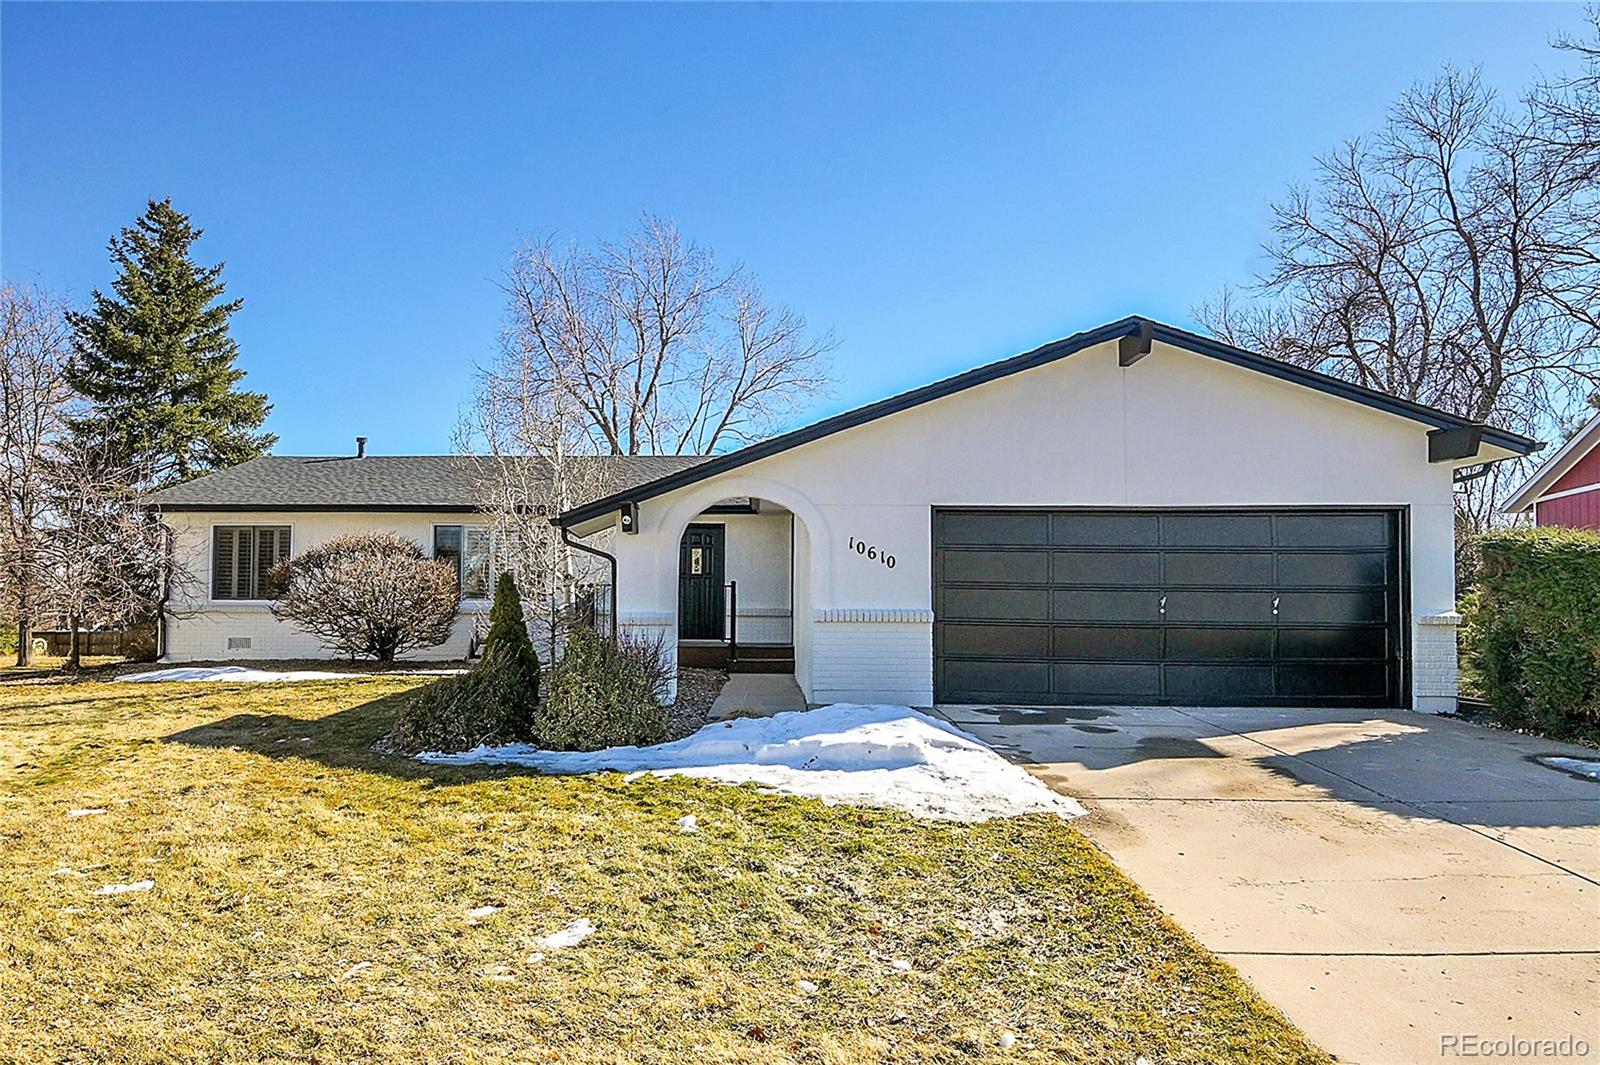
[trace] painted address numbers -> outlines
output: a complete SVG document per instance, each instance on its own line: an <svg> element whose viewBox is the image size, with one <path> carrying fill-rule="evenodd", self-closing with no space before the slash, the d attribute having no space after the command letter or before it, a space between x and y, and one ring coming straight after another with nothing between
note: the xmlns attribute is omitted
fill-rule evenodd
<svg viewBox="0 0 1600 1065"><path fill-rule="evenodd" d="M849 549L871 560L880 562L888 568L893 569L897 563L894 555L883 551L852 536L849 540Z"/></svg>

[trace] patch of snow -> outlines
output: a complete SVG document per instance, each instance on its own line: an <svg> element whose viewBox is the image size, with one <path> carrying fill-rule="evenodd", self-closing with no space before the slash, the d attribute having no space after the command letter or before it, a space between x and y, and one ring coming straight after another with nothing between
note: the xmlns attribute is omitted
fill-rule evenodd
<svg viewBox="0 0 1600 1065"><path fill-rule="evenodd" d="M906 959L895 959L890 962L892 968L899 972L911 972L913 969L913 963Z"/></svg>
<svg viewBox="0 0 1600 1065"><path fill-rule="evenodd" d="M803 993L808 995L813 994L818 990L818 985L810 980L800 979L795 982L796 988Z"/></svg>
<svg viewBox="0 0 1600 1065"><path fill-rule="evenodd" d="M96 890L94 895L115 895L133 892L140 892L152 889L155 885L154 880L144 880L131 883L106 885Z"/></svg>
<svg viewBox="0 0 1600 1065"><path fill-rule="evenodd" d="M371 678L375 676L404 675L458 675L467 671L459 668L443 669L393 670L376 673L341 671L297 670L276 671L240 666L196 667L174 667L118 677L116 682L211 682L258 683Z"/></svg>
<svg viewBox="0 0 1600 1065"><path fill-rule="evenodd" d="M1590 760L1561 756L1545 756L1538 759L1540 763L1553 768L1592 780L1600 781L1600 760Z"/></svg>
<svg viewBox="0 0 1600 1065"><path fill-rule="evenodd" d="M500 906L489 904L469 910L466 914L467 923L473 925L481 924L500 910Z"/></svg>
<svg viewBox="0 0 1600 1065"><path fill-rule="evenodd" d="M540 964L544 959L544 954L540 951L535 951L528 956L527 961L528 964Z"/></svg>
<svg viewBox="0 0 1600 1065"><path fill-rule="evenodd" d="M72 817L81 817L106 814L107 810L104 808L79 808L69 810L67 816Z"/></svg>
<svg viewBox="0 0 1600 1065"><path fill-rule="evenodd" d="M895 808L921 817L970 822L1035 813L1053 813L1070 819L1086 812L1076 800L1060 795L968 733L943 720L901 705L834 704L826 707L712 724L681 740L649 747L624 746L593 752L548 752L526 744L484 747L461 753L424 753L416 756L425 762L454 765L515 764L554 774L576 774L615 770L632 774L683 775L736 784L757 783L772 791L819 798L824 802Z"/></svg>
<svg viewBox="0 0 1600 1065"><path fill-rule="evenodd" d="M338 978L341 982L349 979L357 975L371 967L372 963L369 961L362 961L353 965L348 969Z"/></svg>
<svg viewBox="0 0 1600 1065"><path fill-rule="evenodd" d="M690 814L676 820L675 823L683 833L694 833L698 831L697 819L696 815Z"/></svg>
<svg viewBox="0 0 1600 1065"><path fill-rule="evenodd" d="M595 927L588 918L578 918L557 931L539 939L534 943L541 951L559 949L576 946L594 933Z"/></svg>
<svg viewBox="0 0 1600 1065"><path fill-rule="evenodd" d="M1015 1034L1009 1031L1001 1031L998 1042L1002 1049L1010 1049L1014 1047L1017 1041Z"/></svg>
<svg viewBox="0 0 1600 1065"><path fill-rule="evenodd" d="M82 877L86 875L69 867L62 867L50 872L48 876L59 876Z"/></svg>

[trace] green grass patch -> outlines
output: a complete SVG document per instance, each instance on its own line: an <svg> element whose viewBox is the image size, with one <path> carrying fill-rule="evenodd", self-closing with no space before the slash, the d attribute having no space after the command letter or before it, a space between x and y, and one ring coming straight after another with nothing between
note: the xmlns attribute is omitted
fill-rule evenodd
<svg viewBox="0 0 1600 1065"><path fill-rule="evenodd" d="M419 677L376 677L289 685L0 685L0 1022L4 1060L224 1061L883 1062L1027 1061L1158 1062L1328 1060L1224 965L1179 931L1068 823L1042 816L960 826L687 780L539 776L512 769L432 767L370 749ZM533 960L536 939L582 916L598 927L586 943ZM148 879L153 890L103 897L96 888ZM489 903L503 908L474 925L466 911ZM700 827L690 835L673 822L692 812Z"/></svg>

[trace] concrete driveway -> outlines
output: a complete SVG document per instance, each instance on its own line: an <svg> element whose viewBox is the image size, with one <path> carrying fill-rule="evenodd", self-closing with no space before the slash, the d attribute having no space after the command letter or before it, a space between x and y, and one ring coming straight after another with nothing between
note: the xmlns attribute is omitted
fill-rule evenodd
<svg viewBox="0 0 1600 1065"><path fill-rule="evenodd" d="M1570 1038L1586 1041L1588 1054L1566 1059L1600 1061L1600 784L1537 764L1535 755L1586 753L1581 749L1409 712L1252 709L940 707L942 713L1090 808L1080 827L1189 932L1244 973L1267 998L1341 1060L1377 1063L1434 1061L1473 1056L1471 1040ZM1475 1056L1514 1061L1534 1054L1489 1054L1480 1042Z"/></svg>

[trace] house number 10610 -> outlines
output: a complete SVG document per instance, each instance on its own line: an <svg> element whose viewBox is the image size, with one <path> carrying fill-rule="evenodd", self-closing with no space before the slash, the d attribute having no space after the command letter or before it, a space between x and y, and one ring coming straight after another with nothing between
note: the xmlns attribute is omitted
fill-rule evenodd
<svg viewBox="0 0 1600 1065"><path fill-rule="evenodd" d="M882 562L889 569L895 568L896 560L894 555L880 550L875 546L870 546L863 541L850 536L849 541L849 549L871 560Z"/></svg>

